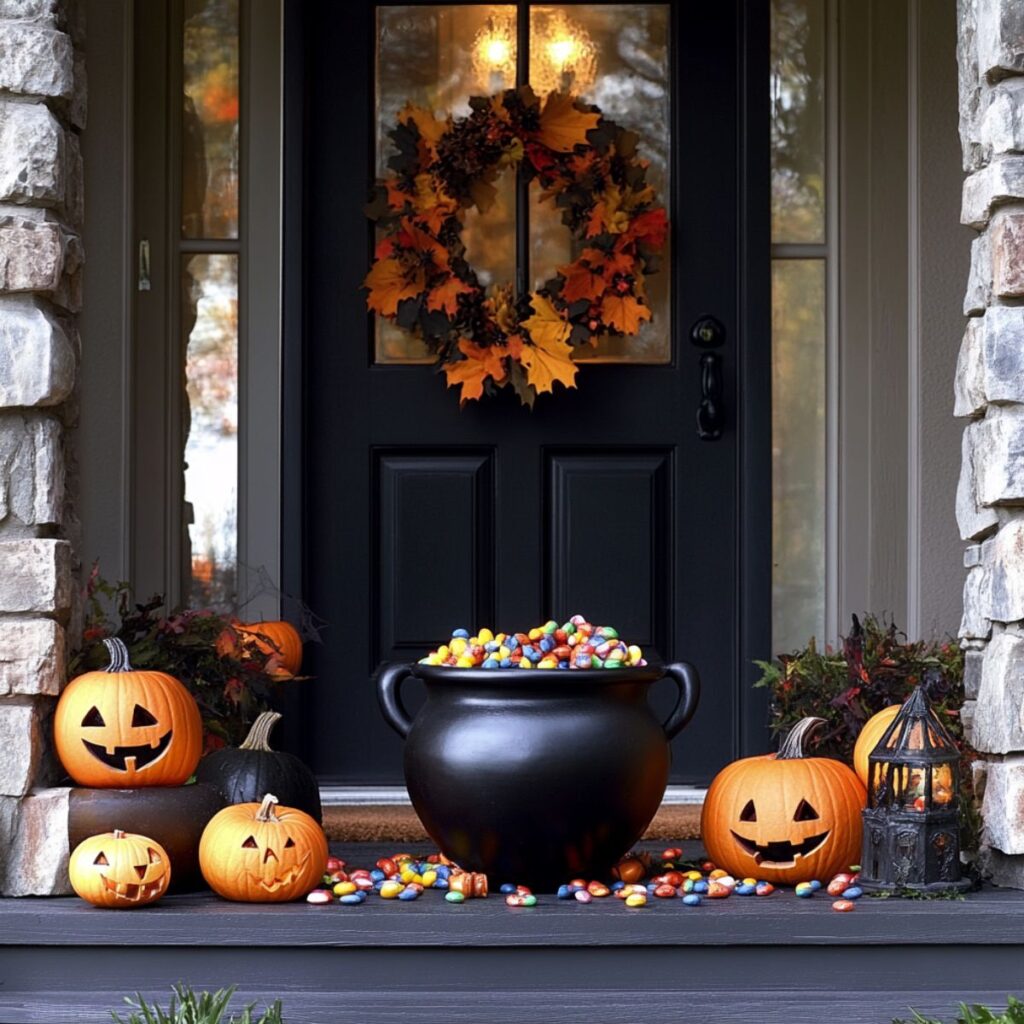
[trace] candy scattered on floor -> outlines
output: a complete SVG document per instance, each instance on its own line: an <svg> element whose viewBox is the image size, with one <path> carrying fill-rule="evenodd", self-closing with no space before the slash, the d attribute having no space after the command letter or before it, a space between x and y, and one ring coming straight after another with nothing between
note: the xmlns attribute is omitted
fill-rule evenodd
<svg viewBox="0 0 1024 1024"><path fill-rule="evenodd" d="M617 630L610 626L595 626L578 613L561 626L553 619L526 632L504 633L481 627L473 637L466 629L454 629L450 640L420 660L421 664L462 668L505 669L511 668L580 670L597 669L614 669L647 665L640 647L628 644L620 638Z"/></svg>

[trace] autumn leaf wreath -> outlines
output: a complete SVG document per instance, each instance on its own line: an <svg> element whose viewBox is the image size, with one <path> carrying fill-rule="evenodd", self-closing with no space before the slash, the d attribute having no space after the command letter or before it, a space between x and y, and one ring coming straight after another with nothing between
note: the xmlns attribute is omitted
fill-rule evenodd
<svg viewBox="0 0 1024 1024"><path fill-rule="evenodd" d="M652 315L645 291L645 276L655 271L668 229L666 211L645 179L648 163L637 155L638 136L602 116L600 110L564 93L550 93L542 104L527 85L492 96L471 98L469 116L439 120L428 110L409 106L401 111L389 135L397 151L387 163L393 172L376 185L366 214L382 229L372 266L364 282L369 308L422 338L446 374L448 386L461 385L462 404L510 384L523 403L531 407L537 394L552 392L555 381L575 388L574 350L606 334L633 336ZM465 257L460 212L475 206L483 214L496 200L495 178L506 168L519 167L541 186L540 202L553 201L582 251L533 293L517 297L510 283L484 289Z"/></svg>

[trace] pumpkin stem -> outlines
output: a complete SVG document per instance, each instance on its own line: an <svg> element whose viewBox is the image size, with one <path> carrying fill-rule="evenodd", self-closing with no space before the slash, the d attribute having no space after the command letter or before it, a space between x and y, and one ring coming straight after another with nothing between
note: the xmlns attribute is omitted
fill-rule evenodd
<svg viewBox="0 0 1024 1024"><path fill-rule="evenodd" d="M821 725L825 724L826 720L819 717L807 717L798 722L790 731L781 745L776 760L793 759L805 758L804 743L811 733Z"/></svg>
<svg viewBox="0 0 1024 1024"><path fill-rule="evenodd" d="M113 837L116 839L121 839L125 837L126 833L122 830L115 828L113 831Z"/></svg>
<svg viewBox="0 0 1024 1024"><path fill-rule="evenodd" d="M278 798L272 794L268 793L264 797L256 816L256 820L262 822L277 822L280 820L275 813L275 808L279 803Z"/></svg>
<svg viewBox="0 0 1024 1024"><path fill-rule="evenodd" d="M269 744L269 735L276 724L283 716L277 711L265 711L258 716L245 739L238 749L271 752Z"/></svg>
<svg viewBox="0 0 1024 1024"><path fill-rule="evenodd" d="M108 673L129 672L133 671L129 659L129 653L127 647L120 638L104 638L103 643L107 649L110 656L110 664L106 670Z"/></svg>

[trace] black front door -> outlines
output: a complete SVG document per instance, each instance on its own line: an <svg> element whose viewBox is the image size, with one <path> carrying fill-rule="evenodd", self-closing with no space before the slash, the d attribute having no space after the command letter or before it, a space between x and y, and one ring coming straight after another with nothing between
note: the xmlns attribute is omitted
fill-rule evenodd
<svg viewBox="0 0 1024 1024"><path fill-rule="evenodd" d="M657 366L625 362L583 366L574 389L540 397L531 413L509 389L464 407L430 366L380 363L361 285L372 258L372 229L362 209L374 174L374 64L378 13L374 5L314 3L292 12L287 29L289 128L286 259L286 450L292 452L294 484L285 495L287 582L326 623L322 645L309 645L300 714L303 752L323 778L352 784L401 782L401 746L378 713L371 675L382 661L416 659L447 638L454 627L518 629L580 613L667 659L694 662L704 682L700 709L675 744L673 782L706 782L723 763L762 741L763 712L751 690L752 658L767 655L770 617L769 330L767 275L767 16L760 3L733 1L671 8L671 197L670 328L666 360ZM698 437L697 411L702 397L702 348L691 339L692 326L706 314L720 321L723 428L717 440ZM667 712L672 686L654 697Z"/></svg>

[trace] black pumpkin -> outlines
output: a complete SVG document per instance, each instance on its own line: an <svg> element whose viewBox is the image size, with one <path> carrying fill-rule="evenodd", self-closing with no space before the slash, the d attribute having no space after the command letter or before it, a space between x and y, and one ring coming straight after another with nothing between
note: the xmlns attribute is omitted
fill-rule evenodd
<svg viewBox="0 0 1024 1024"><path fill-rule="evenodd" d="M272 750L268 741L270 732L282 716L277 712L267 711L259 715L243 743L237 748L226 748L210 753L202 759L196 771L197 780L214 786L229 804L259 802L266 793L273 792L283 806L301 809L321 823L322 811L318 784L311 770L297 757L291 754Z"/></svg>

